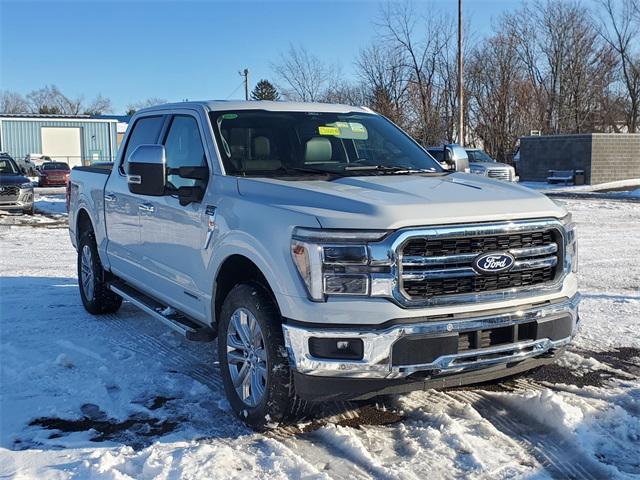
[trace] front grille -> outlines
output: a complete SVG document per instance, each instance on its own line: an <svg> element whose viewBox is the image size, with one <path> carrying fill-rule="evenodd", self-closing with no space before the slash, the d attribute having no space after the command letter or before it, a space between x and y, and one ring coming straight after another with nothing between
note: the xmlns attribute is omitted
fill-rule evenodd
<svg viewBox="0 0 640 480"><path fill-rule="evenodd" d="M19 195L20 188L16 184L11 186L3 186L5 187L0 186L0 201L7 202L16 201Z"/></svg>
<svg viewBox="0 0 640 480"><path fill-rule="evenodd" d="M502 169L489 169L487 173L488 177L497 179L502 180L510 181L511 179L511 173L510 169L504 168L500 168Z"/></svg>
<svg viewBox="0 0 640 480"><path fill-rule="evenodd" d="M466 237L460 236L449 238L439 238L417 237L409 239L401 248L400 256L401 288L403 295L411 301L427 300L434 297L461 294L475 294L486 292L529 287L554 282L562 265L562 236L556 228L549 228L545 230ZM480 274L471 267L477 255L493 252L508 252L515 258L515 262L509 270L501 272Z"/></svg>
<svg viewBox="0 0 640 480"><path fill-rule="evenodd" d="M474 237L464 237L440 239L431 239L419 237L413 238L404 245L403 256L420 256L427 257L474 253L476 254L522 248L539 247L553 243L556 239L553 230L520 233Z"/></svg>

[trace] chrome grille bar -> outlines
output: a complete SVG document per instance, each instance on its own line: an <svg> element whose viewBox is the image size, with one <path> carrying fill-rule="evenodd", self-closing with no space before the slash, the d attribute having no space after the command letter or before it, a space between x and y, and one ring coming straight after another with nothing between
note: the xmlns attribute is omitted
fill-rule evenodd
<svg viewBox="0 0 640 480"><path fill-rule="evenodd" d="M414 256L406 256L402 258L402 263L404 267L420 266L441 265L467 263L471 263L480 253L472 253L470 254L461 254L446 256L432 256L428 257ZM513 249L507 251L516 258L526 258L539 256L543 255L554 254L558 251L558 247L556 243L552 243L545 246Z"/></svg>
<svg viewBox="0 0 640 480"><path fill-rule="evenodd" d="M455 268L413 271L403 273L402 277L403 281L438 279L454 278L476 276L481 275L470 267L462 267L460 268ZM517 272L536 269L547 268L554 268L557 264L557 258L555 257L549 257L516 261L513 266L509 271L503 273L513 272Z"/></svg>

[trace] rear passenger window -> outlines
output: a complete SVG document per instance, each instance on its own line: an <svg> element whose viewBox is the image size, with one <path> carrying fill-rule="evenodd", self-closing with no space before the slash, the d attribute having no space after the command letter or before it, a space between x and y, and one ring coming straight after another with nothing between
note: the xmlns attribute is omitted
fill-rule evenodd
<svg viewBox="0 0 640 480"><path fill-rule="evenodd" d="M206 161L204 149L196 119L190 116L175 115L172 121L165 140L165 148L167 164L168 169L190 166L194 167L199 166L206 166ZM177 175L167 175L168 184L176 189L183 186L194 186L199 185L204 187L206 182L190 179L183 178Z"/></svg>
<svg viewBox="0 0 640 480"><path fill-rule="evenodd" d="M123 157L123 163L121 169L122 173L126 173L128 169L128 158L135 150L139 145L148 144L157 144L160 131L164 122L164 116L153 116L151 117L144 117L137 120L133 126L126 145Z"/></svg>

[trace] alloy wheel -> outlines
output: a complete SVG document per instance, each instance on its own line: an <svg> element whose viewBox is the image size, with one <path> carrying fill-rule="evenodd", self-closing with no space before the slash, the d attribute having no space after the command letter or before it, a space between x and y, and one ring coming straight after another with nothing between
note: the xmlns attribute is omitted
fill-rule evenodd
<svg viewBox="0 0 640 480"><path fill-rule="evenodd" d="M91 250L89 245L84 245L82 250L81 265L81 281L83 290L86 298L90 300L93 299L94 293L94 279L93 258Z"/></svg>
<svg viewBox="0 0 640 480"><path fill-rule="evenodd" d="M233 385L239 398L249 407L256 407L265 395L267 379L267 361L264 336L257 320L251 312L244 308L237 308L231 316L227 333L227 362Z"/></svg>

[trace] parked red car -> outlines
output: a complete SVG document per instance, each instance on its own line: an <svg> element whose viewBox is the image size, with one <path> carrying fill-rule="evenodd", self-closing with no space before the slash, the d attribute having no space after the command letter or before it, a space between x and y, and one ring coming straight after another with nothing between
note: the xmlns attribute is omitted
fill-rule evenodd
<svg viewBox="0 0 640 480"><path fill-rule="evenodd" d="M62 186L66 185L70 174L70 169L67 163L61 162L46 162L39 167L39 180L38 184L40 187L51 186Z"/></svg>

